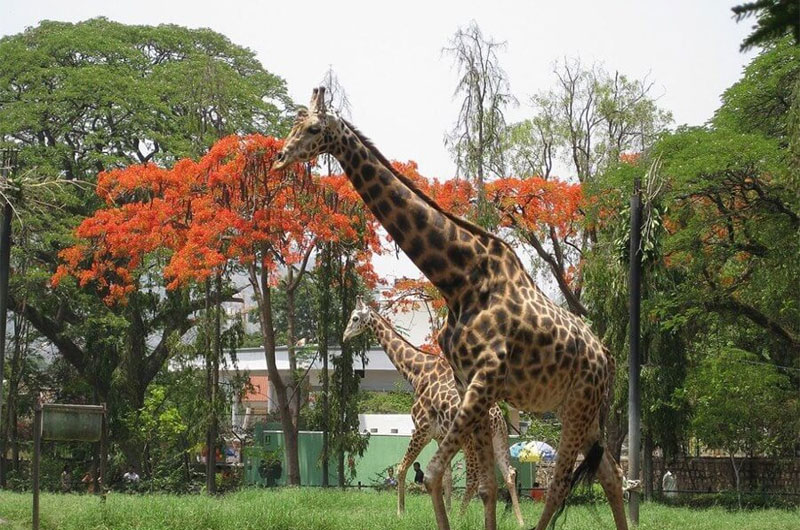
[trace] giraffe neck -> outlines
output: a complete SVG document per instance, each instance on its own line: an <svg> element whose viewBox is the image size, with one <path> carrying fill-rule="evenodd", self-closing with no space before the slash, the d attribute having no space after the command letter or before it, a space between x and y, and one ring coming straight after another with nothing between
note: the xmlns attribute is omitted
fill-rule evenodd
<svg viewBox="0 0 800 530"><path fill-rule="evenodd" d="M469 279L481 254L489 250L491 237L477 226L443 211L408 179L396 172L376 148L351 126L342 120L342 128L339 139L331 153L341 164L353 185L368 207L400 247L429 280L440 290L449 303L455 300L463 290L475 287Z"/></svg>
<svg viewBox="0 0 800 530"><path fill-rule="evenodd" d="M382 317L373 311L370 311L370 318L369 325L392 363L401 374L412 386L416 393L421 383L422 364L425 360L422 353L414 347L403 337Z"/></svg>

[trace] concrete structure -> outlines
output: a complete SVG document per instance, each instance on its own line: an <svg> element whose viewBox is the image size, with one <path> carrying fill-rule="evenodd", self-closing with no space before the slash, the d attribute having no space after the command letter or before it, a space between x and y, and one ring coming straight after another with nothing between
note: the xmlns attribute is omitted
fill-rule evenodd
<svg viewBox="0 0 800 530"><path fill-rule="evenodd" d="M235 366L229 358L221 369L221 380L229 379L242 372L249 373L251 389L240 402L232 404L232 424L246 429L276 410L277 400L268 378L264 347L253 348L243 348L237 351ZM374 346L366 352L365 364L356 359L354 369L362 376L360 389L372 391L390 391L399 388L411 391L411 387L397 371L380 346ZM405 304L403 310L396 313L387 312L400 333L404 335L412 344L421 345L431 336L431 314L424 301L413 304ZM322 361L314 344L295 349L298 355L298 368L307 372L305 380L311 391L321 390L321 379ZM287 346L276 347L276 363L282 379L286 381L290 375ZM225 309L229 316L237 316L246 321L245 316L250 309L241 304L232 304ZM333 366L330 360L342 352L338 347L329 347L329 367ZM377 428L384 433L383 423L364 428ZM404 419L412 428L410 417L403 415ZM386 300L380 300L379 306L386 307ZM404 434L410 434L404 423ZM391 427L385 434L390 434Z"/></svg>
<svg viewBox="0 0 800 530"><path fill-rule="evenodd" d="M247 413L247 408L251 409L250 415L262 416L275 410L277 400L273 389L269 384L264 348L243 348L237 351L236 370L249 373L252 390L244 396L238 411L234 409L234 416ZM362 367L357 359L354 368L358 374L362 376L360 388L363 390L388 391L398 388L411 389L394 367L382 349L372 348L366 352L366 361ZM306 352L299 356L298 368L306 373L306 381L312 391L321 390L322 385L321 381L322 361L314 346L305 348ZM290 373L287 347L276 347L276 363L282 379L288 380ZM230 360L220 376L224 379L231 377L236 373ZM329 366L333 366L330 359L340 355L341 351L338 347L330 347L329 351ZM236 420L233 424L241 424Z"/></svg>

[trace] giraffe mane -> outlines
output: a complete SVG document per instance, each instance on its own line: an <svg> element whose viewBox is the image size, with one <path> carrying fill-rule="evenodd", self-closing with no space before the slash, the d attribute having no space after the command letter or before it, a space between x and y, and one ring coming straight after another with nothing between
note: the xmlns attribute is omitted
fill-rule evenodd
<svg viewBox="0 0 800 530"><path fill-rule="evenodd" d="M430 197L426 194L410 179L395 169L393 165L386 158L377 148L374 143L353 125L344 118L338 117L356 136L378 160L384 166L407 187L427 204L447 217L459 226L476 235L483 235L489 238L497 240L516 256L509 244L501 238L470 221L454 214L443 209Z"/></svg>
<svg viewBox="0 0 800 530"><path fill-rule="evenodd" d="M443 356L437 354L425 351L414 345L409 342L404 336L397 332L396 328L392 324L387 318L382 315L376 310L370 307L370 311L374 316L380 320L389 327L389 329L393 330L395 335L408 346L414 350L429 356L440 358Z"/></svg>

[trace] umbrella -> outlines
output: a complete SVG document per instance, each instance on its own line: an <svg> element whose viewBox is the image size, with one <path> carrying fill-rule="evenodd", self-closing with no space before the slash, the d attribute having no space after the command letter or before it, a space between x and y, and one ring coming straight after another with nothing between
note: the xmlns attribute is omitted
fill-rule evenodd
<svg viewBox="0 0 800 530"><path fill-rule="evenodd" d="M541 461L546 462L553 462L556 456L556 452L554 448L545 442L539 441L531 441L526 443L522 443L521 447L517 447L521 443L514 444L514 451L510 450L511 455L517 458L522 462L529 462L536 463Z"/></svg>
<svg viewBox="0 0 800 530"><path fill-rule="evenodd" d="M514 458L518 458L519 454L523 449L527 442L518 442L514 444L509 448L510 457Z"/></svg>

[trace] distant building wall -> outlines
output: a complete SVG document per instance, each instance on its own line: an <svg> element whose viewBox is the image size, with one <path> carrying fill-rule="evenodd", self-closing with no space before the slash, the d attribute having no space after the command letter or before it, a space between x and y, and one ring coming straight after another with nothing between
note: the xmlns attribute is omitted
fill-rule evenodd
<svg viewBox="0 0 800 530"><path fill-rule="evenodd" d="M735 478L730 458L703 457L677 458L666 467L663 458L653 458L654 478L653 491L661 491L661 479L668 468L675 477L678 491L713 492L735 490ZM800 459L737 458L736 463L739 468L740 486L742 491L791 493L800 494Z"/></svg>

